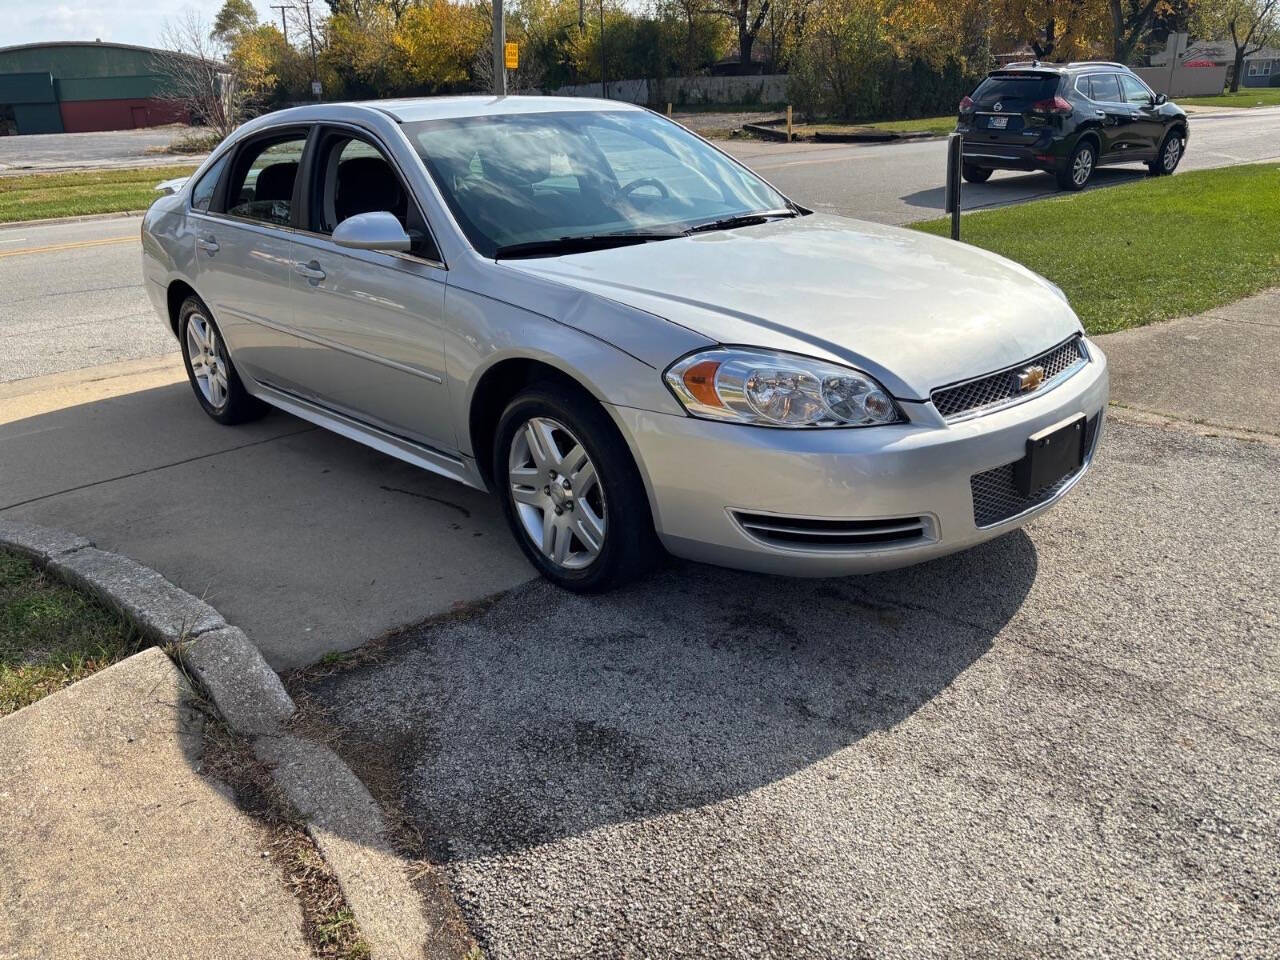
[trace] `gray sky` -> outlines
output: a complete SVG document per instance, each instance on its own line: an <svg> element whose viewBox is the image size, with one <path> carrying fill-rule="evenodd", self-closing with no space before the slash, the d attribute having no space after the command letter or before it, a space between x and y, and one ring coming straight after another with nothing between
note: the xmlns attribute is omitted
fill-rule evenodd
<svg viewBox="0 0 1280 960"><path fill-rule="evenodd" d="M207 21L211 21L223 0L0 0L0 46L55 40L92 40L97 39L150 46L158 43L163 24L188 8L198 11ZM269 0L253 0L262 19L278 14L269 8Z"/></svg>

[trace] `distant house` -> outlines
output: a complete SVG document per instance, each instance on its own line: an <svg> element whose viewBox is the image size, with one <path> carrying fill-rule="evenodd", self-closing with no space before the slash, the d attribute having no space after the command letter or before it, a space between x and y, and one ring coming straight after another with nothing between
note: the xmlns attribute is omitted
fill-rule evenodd
<svg viewBox="0 0 1280 960"><path fill-rule="evenodd" d="M1252 87L1280 86L1280 48L1265 47L1244 60L1241 86Z"/></svg>

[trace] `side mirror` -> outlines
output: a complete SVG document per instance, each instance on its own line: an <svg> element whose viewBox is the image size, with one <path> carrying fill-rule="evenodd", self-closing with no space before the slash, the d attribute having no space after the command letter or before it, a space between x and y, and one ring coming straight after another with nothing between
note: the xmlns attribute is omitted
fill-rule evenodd
<svg viewBox="0 0 1280 960"><path fill-rule="evenodd" d="M1157 106L1165 104L1168 100L1167 94L1160 93L1155 95L1154 104Z"/></svg>
<svg viewBox="0 0 1280 960"><path fill-rule="evenodd" d="M410 238L395 216L384 210L355 215L343 221L334 229L332 236L333 242L340 246L355 249L395 252L408 252L412 246Z"/></svg>

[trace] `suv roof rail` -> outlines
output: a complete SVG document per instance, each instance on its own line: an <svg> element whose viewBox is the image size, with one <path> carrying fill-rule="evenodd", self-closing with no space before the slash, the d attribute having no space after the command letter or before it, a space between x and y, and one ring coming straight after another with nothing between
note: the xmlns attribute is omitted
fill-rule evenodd
<svg viewBox="0 0 1280 960"><path fill-rule="evenodd" d="M1089 67L1093 66L1100 67L1130 69L1126 64L1112 61L1077 61L1066 64L1069 67Z"/></svg>

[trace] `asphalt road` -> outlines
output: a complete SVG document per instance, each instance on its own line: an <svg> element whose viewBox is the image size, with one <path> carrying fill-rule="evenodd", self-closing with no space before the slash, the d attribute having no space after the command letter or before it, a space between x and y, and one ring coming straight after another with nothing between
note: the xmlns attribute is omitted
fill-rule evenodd
<svg viewBox="0 0 1280 960"><path fill-rule="evenodd" d="M800 202L819 210L895 224L944 215L945 141L931 140L889 145L825 144L788 144L751 141L724 141L719 144ZM1191 170L1280 159L1280 108L1262 108L1224 116L1211 115L1192 117L1189 149L1180 169ZM1057 194L1056 182L1048 175L998 171L987 184L963 184L962 199L965 210L997 206ZM1092 189L1100 189L1146 176L1144 164L1099 168Z"/></svg>
<svg viewBox="0 0 1280 960"><path fill-rule="evenodd" d="M373 765L395 788L483 946L493 960L607 957L785 958L1276 957L1280 914L1280 603L1274 586L1280 567L1280 483L1280 446L1111 422L1093 473L1054 513L983 547L913 569L869 577L805 583L679 564L658 578L609 597L575 597L538 582L514 591L481 615L410 631L363 664L305 684L358 771Z"/></svg>

